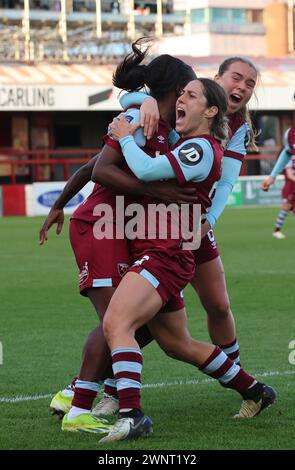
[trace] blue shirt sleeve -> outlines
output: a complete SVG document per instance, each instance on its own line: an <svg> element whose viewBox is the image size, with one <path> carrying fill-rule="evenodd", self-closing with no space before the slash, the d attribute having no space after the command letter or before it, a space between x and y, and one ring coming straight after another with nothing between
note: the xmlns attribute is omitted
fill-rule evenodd
<svg viewBox="0 0 295 470"><path fill-rule="evenodd" d="M238 178L240 171L241 165L241 161L228 157L224 156L222 164L222 174L220 179L217 184L215 194L212 201L212 204L207 214L207 219L212 229L223 211L226 205L228 197L232 191L234 185Z"/></svg>
<svg viewBox="0 0 295 470"><path fill-rule="evenodd" d="M169 133L168 137L169 147L173 147L177 143L180 138L180 136L173 128Z"/></svg>
<svg viewBox="0 0 295 470"><path fill-rule="evenodd" d="M127 121L133 125L139 122L140 120L140 110L135 108L129 108L124 114ZM137 129L134 135L134 139L136 143L139 147L144 147L146 143L146 139L143 132L143 129L140 127L141 128Z"/></svg>
<svg viewBox="0 0 295 470"><path fill-rule="evenodd" d="M170 162L174 169L176 177L181 184L187 181L200 182L207 178L211 170L214 159L214 155L212 147L208 140L203 138L191 138L193 139L188 139L177 147L167 154Z"/></svg>
<svg viewBox="0 0 295 470"><path fill-rule="evenodd" d="M127 136L119 140L123 154L128 165L138 179L145 181L153 181L163 179L173 179L175 176L173 169L166 155L160 155L154 158L152 158L137 146L132 136Z"/></svg>
<svg viewBox="0 0 295 470"><path fill-rule="evenodd" d="M142 105L145 99L149 98L150 96L149 94L142 92L128 92L130 93L126 93L119 98L120 105L121 105L123 109L125 109L133 105Z"/></svg>
<svg viewBox="0 0 295 470"><path fill-rule="evenodd" d="M227 156L227 152L229 153L228 156L231 156L230 152L232 152L237 155L241 157L241 159L246 155L249 142L249 138L250 132L249 127L247 123L243 123L237 130L230 139L227 143L225 148L224 155Z"/></svg>
<svg viewBox="0 0 295 470"><path fill-rule="evenodd" d="M279 155L278 159L270 175L274 178L276 178L284 169L289 162L292 156L291 151L288 140L289 129L285 132L284 139L284 145L285 145L283 149Z"/></svg>
<svg viewBox="0 0 295 470"><path fill-rule="evenodd" d="M287 129L287 130L284 135L284 146L286 151L290 153L292 153L292 150L290 146L290 142L289 140L291 128Z"/></svg>
<svg viewBox="0 0 295 470"><path fill-rule="evenodd" d="M214 158L212 148L208 141L204 139L190 139L166 155L162 155L152 158L148 155L136 145L132 136L126 136L119 141L124 156L129 167L139 179L146 181L151 181L163 179L172 179L176 177L180 182L189 181L201 181L206 179L212 167Z"/></svg>
<svg viewBox="0 0 295 470"><path fill-rule="evenodd" d="M293 168L293 164L291 159L286 166L285 168L287 169L290 168L292 169Z"/></svg>

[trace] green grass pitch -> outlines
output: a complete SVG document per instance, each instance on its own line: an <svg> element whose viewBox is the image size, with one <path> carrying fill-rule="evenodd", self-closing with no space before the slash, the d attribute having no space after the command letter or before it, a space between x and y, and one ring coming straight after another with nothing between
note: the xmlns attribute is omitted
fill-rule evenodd
<svg viewBox="0 0 295 470"><path fill-rule="evenodd" d="M240 398L235 392L224 389L216 382L210 381L196 369L166 357L154 343L145 350L143 383L151 385L142 389L143 408L154 420L154 434L151 438L109 445L108 449L170 450L235 449L294 449L295 421L294 392L295 366L289 363L289 344L295 337L294 294L295 254L295 219L290 215L285 224L286 240L276 240L270 235L278 208L259 209L227 209L218 225L216 233L225 269L232 307L236 319L242 362L247 370L277 389L279 396L277 404L253 420L233 420L232 416L239 410ZM95 434L61 433L59 422L48 413L49 396L68 383L71 377L78 372L82 346L88 332L96 323L96 316L88 300L79 296L77 288L77 270L69 244L67 230L68 220L62 234L58 237L51 231L45 247L38 246L38 234L43 218L0 218L0 244L1 268L0 272L1 314L0 344L3 355L0 367L0 449L102 449ZM189 286L186 293L190 330L195 338L208 340L205 314ZM19 401L12 400L21 396Z"/></svg>

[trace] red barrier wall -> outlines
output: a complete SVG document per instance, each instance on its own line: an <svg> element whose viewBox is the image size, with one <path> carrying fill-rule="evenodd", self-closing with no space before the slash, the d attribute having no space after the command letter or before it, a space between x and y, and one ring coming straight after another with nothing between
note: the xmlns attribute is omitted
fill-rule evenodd
<svg viewBox="0 0 295 470"><path fill-rule="evenodd" d="M25 185L3 185L2 188L2 192L3 216L21 216L26 215L25 189Z"/></svg>

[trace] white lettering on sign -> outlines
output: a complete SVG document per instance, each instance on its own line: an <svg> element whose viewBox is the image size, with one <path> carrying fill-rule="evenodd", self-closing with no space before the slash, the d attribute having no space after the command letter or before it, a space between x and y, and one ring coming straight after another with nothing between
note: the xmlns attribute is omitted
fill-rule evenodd
<svg viewBox="0 0 295 470"><path fill-rule="evenodd" d="M54 88L28 88L16 87L12 88L6 87L0 87L0 107L30 107L43 106L50 107L55 105Z"/></svg>

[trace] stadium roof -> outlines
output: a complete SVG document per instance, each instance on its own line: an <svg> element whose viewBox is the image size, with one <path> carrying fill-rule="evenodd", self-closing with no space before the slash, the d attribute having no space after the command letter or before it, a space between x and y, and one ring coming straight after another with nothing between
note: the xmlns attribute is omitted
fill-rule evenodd
<svg viewBox="0 0 295 470"><path fill-rule="evenodd" d="M0 110L27 110L32 109L44 110L48 109L61 110L71 109L76 110L111 110L119 109L117 102L117 92L112 85L112 75L115 65L64 64L41 63L32 65L17 63L1 63L0 68ZM291 58L273 59L260 57L252 59L260 70L261 76L256 94L258 99L252 99L252 108L260 110L294 110L295 106L292 100L295 90L295 60ZM193 66L196 72L200 76L214 77L218 69L218 65L223 61L225 57L216 56L206 57L200 57L182 56L183 60ZM36 96L46 92L48 88L55 96L50 105L43 99L36 100ZM30 94L35 98L25 100Z"/></svg>

